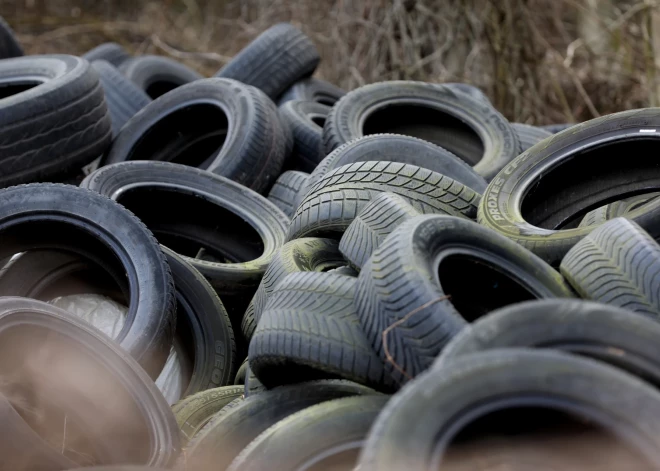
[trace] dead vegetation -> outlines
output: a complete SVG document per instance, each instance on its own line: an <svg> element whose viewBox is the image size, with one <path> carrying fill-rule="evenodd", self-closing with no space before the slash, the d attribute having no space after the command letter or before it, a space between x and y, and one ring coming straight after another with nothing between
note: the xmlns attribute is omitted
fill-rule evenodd
<svg viewBox="0 0 660 471"><path fill-rule="evenodd" d="M28 53L82 53L102 41L117 41L136 54L165 54L182 61L209 75L223 65L233 54L271 24L289 20L313 38L321 53L322 63L317 75L348 89L376 81L389 80L460 81L474 84L484 89L496 106L511 120L536 124L585 120L603 114L633 108L656 105L660 99L658 68L660 61L660 0L174 0L156 1L134 0L0 0L0 13L14 27Z"/></svg>

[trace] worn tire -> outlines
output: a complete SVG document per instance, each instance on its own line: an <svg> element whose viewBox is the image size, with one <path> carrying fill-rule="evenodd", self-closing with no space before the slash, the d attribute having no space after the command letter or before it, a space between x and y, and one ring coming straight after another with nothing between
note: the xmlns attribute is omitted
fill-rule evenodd
<svg viewBox="0 0 660 471"><path fill-rule="evenodd" d="M547 139L543 145L531 148L512 161L490 184L483 196L479 211L478 222L520 243L556 268L567 251L591 231L593 227L562 228L578 221L589 211L606 203L644 191L660 191L660 169L646 148L649 139L660 135L660 109L649 108L612 114L576 125ZM660 199L631 212L627 216L638 224L654 238L660 238ZM620 157L623 152L627 157L623 161Z"/></svg>
<svg viewBox="0 0 660 471"><path fill-rule="evenodd" d="M251 369L248 361L248 365L246 369L246 373L244 385L244 397L247 398L263 392L267 390L266 386L262 384Z"/></svg>
<svg viewBox="0 0 660 471"><path fill-rule="evenodd" d="M311 101L332 107L340 98L346 94L345 91L326 81L316 78L310 77L298 81L288 88L278 99L278 105L281 105L291 100Z"/></svg>
<svg viewBox="0 0 660 471"><path fill-rule="evenodd" d="M155 100L135 115L123 128L102 160L102 165L132 160L164 160L201 168L233 180L258 192L265 192L279 175L286 156L286 129L282 126L274 104L259 90L229 79L205 79L181 87Z"/></svg>
<svg viewBox="0 0 660 471"><path fill-rule="evenodd" d="M0 80L4 88L9 86L8 96L0 101L0 186L9 186L21 183L50 181L70 177L104 152L112 137L111 124L98 75L88 62L78 57L63 55L43 55L0 60Z"/></svg>
<svg viewBox="0 0 660 471"><path fill-rule="evenodd" d="M654 469L660 466L660 397L656 391L636 378L607 365L588 359L551 351L511 349L464 356L449 363L444 369L427 373L391 399L375 422L364 445L358 466L361 471L418 470L432 469L445 459L451 440L477 420L497 411L520 408L543 408L569 414L579 423L590 423L629 446L627 458L644 457L644 464L639 468L633 465L614 466L622 469ZM514 451L517 444L525 444L529 436L523 433L505 435L512 424L503 414L503 420L486 429L501 432L492 434L492 439L511 446L500 455L483 452L462 461L466 469L474 469L489 463L493 466L517 468L524 462L523 469L542 467L549 469L604 469L610 466L603 458L608 448L587 447L592 453L581 453L581 442L587 435L563 435L564 439L577 440L578 448L572 452L567 466L558 465L552 458L566 455L549 455L543 447L533 456L529 446L525 447L529 461L520 461L522 456ZM531 422L528 428L537 432L530 437L547 441L557 437L557 430L542 427L548 424ZM541 439L540 430L547 432Z"/></svg>
<svg viewBox="0 0 660 471"><path fill-rule="evenodd" d="M289 158L288 167L305 172L312 172L325 156L322 146L322 132L326 117L330 111L330 107L316 102L292 100L287 102L279 107L279 113L282 120L286 121L292 132L294 142L292 154Z"/></svg>
<svg viewBox="0 0 660 471"><path fill-rule="evenodd" d="M145 55L131 58L122 62L119 67L120 71L139 88L143 90L150 98L155 99L181 86L204 78L201 74L178 62L166 57L150 55Z"/></svg>
<svg viewBox="0 0 660 471"><path fill-rule="evenodd" d="M652 203L654 199L658 198L660 194L656 193L647 193L638 195L608 204L591 211L584 216L578 227L586 227L601 224L611 219L618 217L624 217L633 211L640 208L648 203Z"/></svg>
<svg viewBox="0 0 660 471"><path fill-rule="evenodd" d="M565 123L561 124L555 124L538 126L542 129L546 130L552 134L555 134L571 127L575 125L572 123Z"/></svg>
<svg viewBox="0 0 660 471"><path fill-rule="evenodd" d="M525 151L548 137L552 136L552 133L542 128L521 123L511 123L511 125L518 137L521 147L521 152Z"/></svg>
<svg viewBox="0 0 660 471"><path fill-rule="evenodd" d="M394 193L406 199L410 205L422 213L441 213L474 219L480 198L478 193L448 177L416 166L391 162L373 162L369 161L343 166L328 173L311 188L296 210L289 227L288 240L309 236L339 238L363 208L374 198L384 192Z"/></svg>
<svg viewBox="0 0 660 471"><path fill-rule="evenodd" d="M243 391L243 387L245 383L245 379L247 375L247 371L249 367L248 360L246 357L241 364L238 370L234 380L234 385L241 386L241 391Z"/></svg>
<svg viewBox="0 0 660 471"><path fill-rule="evenodd" d="M81 57L85 59L91 63L98 60L101 61L105 61L118 68L126 61L130 59L131 55L119 44L112 42L108 42L95 47L84 54Z"/></svg>
<svg viewBox="0 0 660 471"><path fill-rule="evenodd" d="M18 41L13 31L6 21L0 16L0 59L4 59L23 56L24 54L23 50Z"/></svg>
<svg viewBox="0 0 660 471"><path fill-rule="evenodd" d="M250 345L248 356L251 368L262 383L269 389L281 385L321 379L345 379L377 389L389 391L393 389L393 380L385 371L382 360L377 356L362 329L353 304L357 279L347 276L308 272L291 274L282 280L270 297L263 311Z"/></svg>
<svg viewBox="0 0 660 471"><path fill-rule="evenodd" d="M268 194L268 199L285 213L289 218L293 215L297 207L296 202L300 189L304 187L309 177L309 174L297 171L286 171L279 176Z"/></svg>
<svg viewBox="0 0 660 471"><path fill-rule="evenodd" d="M399 226L373 254L359 275L355 302L360 321L367 336L395 379L400 382L413 378L429 367L448 342L469 322L499 307L530 299L540 298L571 297L571 292L559 274L537 257L508 239L471 221L449 216L427 215L413 218ZM387 328L388 349L384 347L383 335Z"/></svg>
<svg viewBox="0 0 660 471"><path fill-rule="evenodd" d="M297 81L312 74L316 68L320 60L319 54L311 40L298 29L287 23L280 23L271 27L262 33L235 56L221 69L214 75L217 77L230 78L258 88L271 98L275 99L283 92Z"/></svg>
<svg viewBox="0 0 660 471"><path fill-rule="evenodd" d="M636 224L626 218L616 218L598 227L574 246L566 255L562 261L560 267L562 274L583 298L616 306L651 316L657 319L660 314L660 245Z"/></svg>
<svg viewBox="0 0 660 471"><path fill-rule="evenodd" d="M256 328L256 323L254 311L254 305L251 300L242 318L241 325L241 332L244 339L248 344L252 337Z"/></svg>
<svg viewBox="0 0 660 471"><path fill-rule="evenodd" d="M443 83L443 85L447 86L457 91L468 95L475 99L479 100L485 104L492 105L489 99L481 89L475 86L469 84L463 83Z"/></svg>
<svg viewBox="0 0 660 471"><path fill-rule="evenodd" d="M442 147L469 163L478 174L489 180L520 153L520 144L509 122L491 106L460 92L455 92L451 87L420 82L402 81L393 81L366 85L350 92L337 102L327 119L323 134L325 150L328 154L340 146L356 138L370 134L389 133L409 135L424 139Z"/></svg>

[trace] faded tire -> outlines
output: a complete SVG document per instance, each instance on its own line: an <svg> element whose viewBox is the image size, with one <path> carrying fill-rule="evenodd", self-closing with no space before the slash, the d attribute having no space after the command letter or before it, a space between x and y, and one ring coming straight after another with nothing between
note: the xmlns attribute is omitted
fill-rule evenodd
<svg viewBox="0 0 660 471"><path fill-rule="evenodd" d="M308 172L313 171L325 155L322 145L322 133L325 120L331 108L325 105L316 102L292 100L287 102L279 107L280 116L288 125L291 129L294 141L293 152L288 161L288 166L293 169Z"/></svg>
<svg viewBox="0 0 660 471"><path fill-rule="evenodd" d="M521 153L540 142L546 138L552 136L552 133L542 128L521 123L512 123L511 125L518 137L521 147Z"/></svg>
<svg viewBox="0 0 660 471"><path fill-rule="evenodd" d="M289 218L293 215L297 207L296 202L300 189L304 187L309 177L309 174L297 171L284 171L278 178L268 194L268 199L285 213Z"/></svg>
<svg viewBox="0 0 660 471"><path fill-rule="evenodd" d="M278 106L288 101L293 100L311 101L332 107L340 98L346 94L345 91L326 81L317 78L309 77L296 82L283 93L278 100Z"/></svg>
<svg viewBox="0 0 660 471"><path fill-rule="evenodd" d="M203 76L183 64L163 56L143 55L123 61L119 66L120 71L139 88L153 99L157 98L181 86L204 78Z"/></svg>

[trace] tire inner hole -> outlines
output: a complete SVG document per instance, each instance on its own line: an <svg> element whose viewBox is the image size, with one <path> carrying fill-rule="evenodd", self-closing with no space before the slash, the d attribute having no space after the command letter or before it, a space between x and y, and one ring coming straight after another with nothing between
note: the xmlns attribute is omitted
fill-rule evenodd
<svg viewBox="0 0 660 471"><path fill-rule="evenodd" d="M146 131L134 145L127 156L127 160L149 160L166 161L205 169L209 167L224 144L228 128L228 118L220 107L209 104L194 104L179 109L162 118Z"/></svg>
<svg viewBox="0 0 660 471"><path fill-rule="evenodd" d="M147 85L145 92L148 95L153 99L155 99L175 89L183 84L170 81L161 80L159 81L155 81Z"/></svg>
<svg viewBox="0 0 660 471"><path fill-rule="evenodd" d="M364 135L387 133L405 135L419 138L433 143L440 146L453 153L472 166L476 164L482 159L484 151L484 145L478 134L469 126L459 119L449 114L434 108L420 105L402 104L385 106L375 110L367 116L364 122L362 131Z"/></svg>
<svg viewBox="0 0 660 471"><path fill-rule="evenodd" d="M441 260L438 269L439 280L444 293L450 296L450 301L466 321L471 322L496 309L515 303L536 299L535 295L515 279L482 260L463 254L451 254Z"/></svg>
<svg viewBox="0 0 660 471"><path fill-rule="evenodd" d="M33 88L41 84L43 82L35 81L22 81L20 82L6 82L4 83L0 82L0 100L23 92Z"/></svg>

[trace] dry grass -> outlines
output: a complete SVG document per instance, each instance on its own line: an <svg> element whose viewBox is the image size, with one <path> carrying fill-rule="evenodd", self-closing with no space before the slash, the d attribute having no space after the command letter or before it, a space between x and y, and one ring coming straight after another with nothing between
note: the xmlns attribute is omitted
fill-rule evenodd
<svg viewBox="0 0 660 471"><path fill-rule="evenodd" d="M437 82L462 81L482 87L496 106L511 120L539 124L585 120L606 113L657 104L659 86L655 48L660 48L660 7L657 0L218 0L170 0L149 2L144 0L57 0L0 0L0 13L11 23L29 53L58 52L80 54L103 41L117 41L136 54L152 53L170 55L210 75L244 45L273 23L289 20L314 39L323 60L317 75L348 89L376 81L400 79Z"/></svg>

